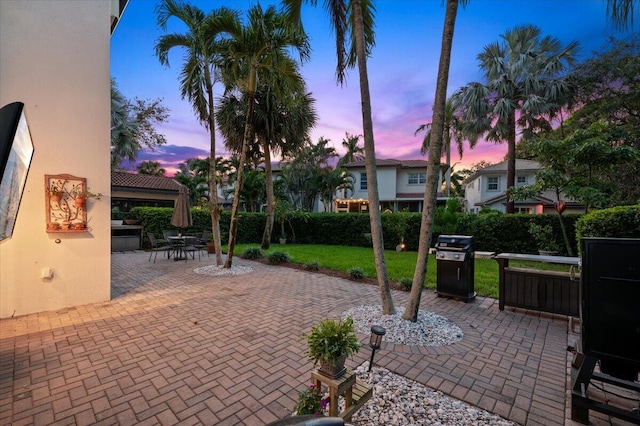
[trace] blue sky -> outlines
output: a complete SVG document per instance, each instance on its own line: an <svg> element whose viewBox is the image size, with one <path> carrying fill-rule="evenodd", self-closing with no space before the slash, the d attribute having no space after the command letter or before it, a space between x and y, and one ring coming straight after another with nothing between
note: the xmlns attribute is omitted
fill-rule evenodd
<svg viewBox="0 0 640 426"><path fill-rule="evenodd" d="M441 0L376 0L376 45L368 62L369 81L372 100L376 153L378 158L420 159L421 136L413 136L417 126L431 121L445 9ZM139 158L160 161L169 172L187 158L208 155L209 140L206 131L196 120L189 104L180 98L178 78L183 52L177 50L169 55L170 68L162 67L154 53L155 42L165 33L156 25L155 0L131 0L111 40L111 73L126 98L161 99L170 110L169 120L158 129L167 137L168 143L153 153L140 153ZM458 11L450 71L449 94L469 82L482 80L476 57L487 44L500 40L500 35L517 25L532 24L541 28L543 34L558 38L564 45L574 40L580 41L582 49L578 58L581 62L591 56L593 51L602 49L609 35L619 36L606 18L606 0L471 0L468 6ZM342 153L341 143L346 133L362 134L359 90L357 69L349 70L346 86L340 87L335 80L335 47L326 12L321 6L325 0L319 0L317 7L303 7L302 19L312 47L311 60L303 65L302 72L315 99L319 119L311 134L313 142L324 136ZM458 169L481 160L498 162L506 155L506 145L480 142L473 150L466 149L462 160L455 154L452 159ZM244 12L257 3L253 0L193 0L189 2L206 12L224 5ZM168 32L183 32L184 28L177 19L169 20ZM220 136L217 143L217 155L226 153ZM280 2L260 1L263 8ZM220 96L223 87L217 85L216 96Z"/></svg>

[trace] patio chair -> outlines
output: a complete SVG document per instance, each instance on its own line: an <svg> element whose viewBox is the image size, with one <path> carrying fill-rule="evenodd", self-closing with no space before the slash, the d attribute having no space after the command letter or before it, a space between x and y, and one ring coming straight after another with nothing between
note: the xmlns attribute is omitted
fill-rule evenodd
<svg viewBox="0 0 640 426"><path fill-rule="evenodd" d="M184 240L184 245L182 249L184 253L185 263L190 253L193 260L195 260L195 254L198 253L198 260L200 261L200 249L197 245L198 241L198 238L190 236L186 236Z"/></svg>
<svg viewBox="0 0 640 426"><path fill-rule="evenodd" d="M202 250L206 251L206 245L209 240L210 240L212 234L210 231L204 230L194 246ZM208 257L209 256L210 256L208 252L207 250Z"/></svg>
<svg viewBox="0 0 640 426"><path fill-rule="evenodd" d="M154 259L154 263L156 262L157 254L158 252L162 252L166 253L169 258L170 256L171 246L167 244L167 242L163 240L156 239L154 234L148 231L147 235L149 239L151 244L151 248L149 260L150 262L152 255L155 254Z"/></svg>
<svg viewBox="0 0 640 426"><path fill-rule="evenodd" d="M170 242L168 237L177 236L178 236L178 231L176 230L163 230L163 237L166 242Z"/></svg>

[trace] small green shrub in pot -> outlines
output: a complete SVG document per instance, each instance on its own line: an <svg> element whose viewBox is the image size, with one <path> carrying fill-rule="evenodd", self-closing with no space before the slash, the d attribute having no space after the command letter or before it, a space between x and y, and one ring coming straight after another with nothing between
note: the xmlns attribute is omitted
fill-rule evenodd
<svg viewBox="0 0 640 426"><path fill-rule="evenodd" d="M344 320L324 319L311 328L311 332L303 334L303 338L307 341L309 360L314 362L314 367L319 361L321 364L320 372L329 376L338 377L344 370L344 362L347 357L359 351L360 345L355 330L353 319L350 317ZM342 365L339 364L342 359Z"/></svg>

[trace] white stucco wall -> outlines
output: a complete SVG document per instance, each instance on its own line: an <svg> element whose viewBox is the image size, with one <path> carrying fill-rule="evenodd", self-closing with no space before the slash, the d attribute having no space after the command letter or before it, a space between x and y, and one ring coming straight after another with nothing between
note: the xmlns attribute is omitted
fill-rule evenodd
<svg viewBox="0 0 640 426"><path fill-rule="evenodd" d="M24 103L35 151L12 238L0 242L0 317L15 316L108 300L110 296L110 179L109 156L110 114L109 48L110 38L110 2L106 0L81 1L71 0L1 0L0 5L0 106L19 100ZM88 202L88 233L46 233L44 174L66 174L87 178L90 190L107 195L99 201L93 200ZM52 279L41 279L42 268L50 268L54 274Z"/></svg>

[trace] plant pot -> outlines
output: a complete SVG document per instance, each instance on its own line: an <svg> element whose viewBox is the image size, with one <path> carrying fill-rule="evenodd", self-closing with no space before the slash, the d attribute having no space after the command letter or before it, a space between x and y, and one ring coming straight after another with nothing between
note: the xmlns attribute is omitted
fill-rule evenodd
<svg viewBox="0 0 640 426"><path fill-rule="evenodd" d="M74 201L77 209L78 208L84 208L86 204L86 199L84 198L75 198Z"/></svg>
<svg viewBox="0 0 640 426"><path fill-rule="evenodd" d="M320 366L318 372L330 378L334 379L339 377L343 375L346 370L345 363L347 357L345 353L334 360L329 361L319 360Z"/></svg>
<svg viewBox="0 0 640 426"><path fill-rule="evenodd" d="M279 241L280 244L286 244L286 240L287 242L286 238L280 238Z"/></svg>
<svg viewBox="0 0 640 426"><path fill-rule="evenodd" d="M215 246L213 242L207 242L206 245L207 253L210 254L215 254Z"/></svg>
<svg viewBox="0 0 640 426"><path fill-rule="evenodd" d="M124 224L129 225L136 225L138 222L138 220L136 219L124 219Z"/></svg>
<svg viewBox="0 0 640 426"><path fill-rule="evenodd" d="M62 195L63 194L54 194L50 195L50 198L53 202L58 203L61 201Z"/></svg>

